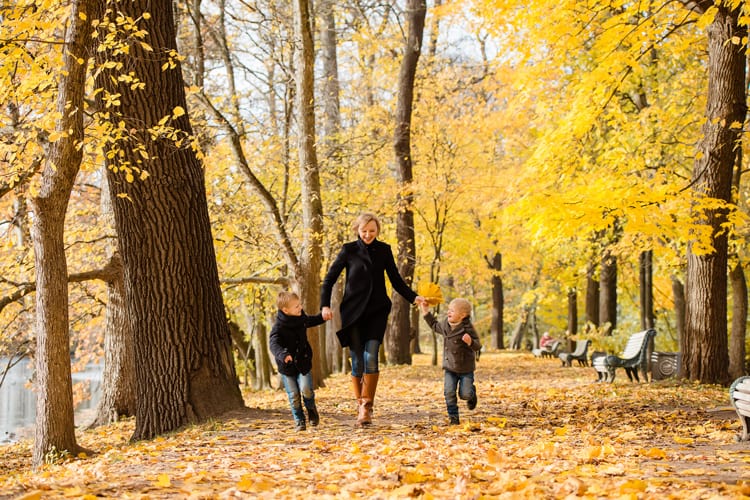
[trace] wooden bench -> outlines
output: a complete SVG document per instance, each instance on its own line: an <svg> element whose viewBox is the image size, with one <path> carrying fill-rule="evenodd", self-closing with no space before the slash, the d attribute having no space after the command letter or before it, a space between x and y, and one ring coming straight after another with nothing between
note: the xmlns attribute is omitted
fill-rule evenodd
<svg viewBox="0 0 750 500"><path fill-rule="evenodd" d="M746 441L750 440L750 376L744 376L735 380L730 387L729 391L731 404L735 409L743 427L741 435L739 437L740 441Z"/></svg>
<svg viewBox="0 0 750 500"><path fill-rule="evenodd" d="M592 360L592 365L599 375L599 379L611 383L614 381L616 368L624 368L630 381L639 381L638 370L643 374L644 381L648 381L648 352L651 341L656 334L656 330L649 329L631 335L629 338L625 348L620 356L611 355L605 356L598 356Z"/></svg>
<svg viewBox="0 0 750 500"><path fill-rule="evenodd" d="M572 353L564 352L558 354L558 356L561 360L563 366L572 366L572 361L577 361L580 366L588 366L588 348L591 343L590 339L585 341L578 341L575 349Z"/></svg>
<svg viewBox="0 0 750 500"><path fill-rule="evenodd" d="M535 357L555 357L561 345L561 341L555 340L549 345L545 347L531 350Z"/></svg>

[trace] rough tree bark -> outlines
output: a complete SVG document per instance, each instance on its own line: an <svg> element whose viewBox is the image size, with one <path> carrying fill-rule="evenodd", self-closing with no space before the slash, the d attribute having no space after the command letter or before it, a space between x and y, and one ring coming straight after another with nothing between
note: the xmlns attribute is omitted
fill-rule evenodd
<svg viewBox="0 0 750 500"><path fill-rule="evenodd" d="M492 290L492 300L490 348L497 349L504 349L504 337L503 333L504 327L503 321L504 303L503 284L501 275L502 267L502 254L496 252L492 258L485 257L489 266L493 272L491 280Z"/></svg>
<svg viewBox="0 0 750 500"><path fill-rule="evenodd" d="M111 60L122 64L145 86L141 89L119 80L117 67L104 69L98 75L97 86L104 90L98 96L100 107L109 110L109 119L113 126L123 123L130 136L110 144L107 162L112 201L124 269L127 310L134 338L136 369L136 423L133 439L147 439L196 421L200 421L244 406L236 375L229 331L221 293L207 207L202 167L190 143L192 131L187 114L183 80L176 54L175 28L172 4L169 0L136 1L108 4L109 8L128 18L143 20L139 27L147 32L143 40L153 51L147 51L135 37L122 38L121 42L129 45L129 51L114 51L112 46L101 46L96 58L99 65ZM148 172L149 176L129 182L125 175L128 171L137 177L140 170ZM119 95L119 105L104 101L107 95Z"/></svg>
<svg viewBox="0 0 750 500"><path fill-rule="evenodd" d="M653 250L644 251L639 254L639 262L640 320L641 328L644 330L654 328L655 324L653 306Z"/></svg>
<svg viewBox="0 0 750 500"><path fill-rule="evenodd" d="M314 313L320 310L320 277L322 261L323 213L316 145L314 82L314 49L312 24L313 20L311 2L307 0L294 0L295 34L297 48L296 53L296 93L297 123L299 128L298 147L304 229L302 247L299 258L300 271L296 277L299 281L302 302L307 310ZM329 374L325 354L325 330L320 327L307 329L308 340L314 350L312 375L315 385L320 386Z"/></svg>
<svg viewBox="0 0 750 500"><path fill-rule="evenodd" d="M706 10L709 6L716 9L714 19L708 27L708 91L706 114L692 177L693 186L696 196L731 202L731 187L736 148L740 147L742 128L735 125L744 123L746 116L745 76L747 27L744 21L740 22L743 7L741 3L733 10L723 3L715 4L710 1L690 2L692 8ZM713 253L694 252L694 242L689 244L687 254L685 334L683 341L682 377L707 383L728 383L727 296L727 266L728 244L727 231L722 227L726 222L726 209L712 207L693 214L713 230Z"/></svg>
<svg viewBox="0 0 750 500"><path fill-rule="evenodd" d="M600 270L600 277L599 284L600 288L599 301L599 326L608 325L605 334L611 335L617 326L617 263L616 258L607 251L602 258Z"/></svg>
<svg viewBox="0 0 750 500"><path fill-rule="evenodd" d="M593 326L595 328L599 326L599 305L600 283L595 277L595 268L593 264L590 264L587 269L586 278L585 312L587 329Z"/></svg>
<svg viewBox="0 0 750 500"><path fill-rule="evenodd" d="M32 199L34 214L31 231L35 255L36 283L36 410L35 433L32 458L34 466L41 466L50 453L69 453L75 456L81 449L75 438L68 316L68 283L64 239L64 220L72 188L82 160L82 148L77 147L83 140L83 127L85 84L89 54L92 43L90 22L92 2L82 0L73 2L63 53L63 64L66 74L61 74L58 86L57 111L60 115L55 129L67 134L49 146L47 162L44 166L38 195Z"/></svg>
<svg viewBox="0 0 750 500"><path fill-rule="evenodd" d="M411 184L413 180L411 148L411 124L414 95L414 87L417 65L421 51L426 13L426 5L424 0L407 0L406 15L408 22L408 33L399 75L394 140L395 161L398 167L398 180L401 187L398 197L397 232L397 264L401 275L407 284L412 285L416 255L414 224L414 215L412 207L413 195ZM395 291L392 296L393 307L386 337L386 349L388 362L392 364L411 364L410 339L410 304Z"/></svg>

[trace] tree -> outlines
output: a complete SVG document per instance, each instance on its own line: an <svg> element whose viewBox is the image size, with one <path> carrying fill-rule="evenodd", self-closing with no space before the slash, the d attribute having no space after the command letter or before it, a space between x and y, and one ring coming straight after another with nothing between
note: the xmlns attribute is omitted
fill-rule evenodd
<svg viewBox="0 0 750 500"><path fill-rule="evenodd" d="M707 27L708 43L708 96L701 140L694 164L692 183L696 198L693 214L710 229L711 243L707 246L695 240L690 242L687 254L685 335L683 343L682 374L686 378L711 383L724 383L728 381L727 298L727 270L728 237L725 229L731 197L732 176L736 149L740 144L742 126L746 117L745 77L747 25L739 19L744 13L744 3L715 5L711 2L703 1L685 4L714 18Z"/></svg>
<svg viewBox="0 0 750 500"><path fill-rule="evenodd" d="M61 138L50 145L47 160L43 170L39 194L32 199L34 214L32 226L36 273L36 382L37 395L35 435L32 460L35 466L41 466L50 454L77 454L81 449L75 438L68 316L67 267L64 242L64 220L72 188L84 154L79 146L83 139L84 100L88 55L91 44L89 17L93 3L82 0L74 2L69 21L63 64L67 74L62 75L58 85L57 110L59 117L55 129Z"/></svg>
<svg viewBox="0 0 750 500"><path fill-rule="evenodd" d="M296 275L301 292L302 303L311 311L318 311L320 307L320 274L322 262L323 214L316 145L314 82L314 51L311 8L311 3L307 0L294 0L295 36L297 41L296 80L297 97L296 106L299 131L298 138L298 147L301 193L303 213L303 239L300 254L300 268ZM322 384L322 380L329 375L325 354L325 330L319 327L308 329L308 340L314 348L313 375L316 385Z"/></svg>
<svg viewBox="0 0 750 500"><path fill-rule="evenodd" d="M188 116L180 63L176 53L176 41L172 3L165 0L151 2L137 1L110 4L98 27L101 34L98 55L97 95L109 141L106 151L111 196L124 270L127 311L134 337L136 370L136 426L133 439L147 439L194 421L199 421L243 406L234 365L230 335L221 294L208 214L202 168L193 144L194 139ZM118 22L129 18L127 25Z"/></svg>
<svg viewBox="0 0 750 500"><path fill-rule="evenodd" d="M395 120L394 145L395 160L398 167L398 180L401 188L398 197L397 227L396 231L398 244L397 263L401 275L407 284L411 285L413 279L416 255L414 227L413 194L411 184L413 179L411 143L411 123L415 81L417 65L421 51L426 13L426 5L424 0L408 0L406 14L408 22L408 31L398 82L398 97ZM410 306L403 297L394 292L392 296L393 308L389 321L386 343L387 360L393 364L411 364L410 339Z"/></svg>

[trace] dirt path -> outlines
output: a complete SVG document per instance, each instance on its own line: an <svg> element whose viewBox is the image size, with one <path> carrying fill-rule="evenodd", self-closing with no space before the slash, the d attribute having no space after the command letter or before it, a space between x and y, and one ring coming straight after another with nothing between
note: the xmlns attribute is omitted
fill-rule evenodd
<svg viewBox="0 0 750 500"><path fill-rule="evenodd" d="M26 493L33 498L131 498L439 498L739 498L750 493L749 444L734 441L740 427L733 412L727 410L726 389L665 382L635 385L619 378L614 385L596 383L592 368L562 368L557 360L541 360L519 353L484 353L476 373L480 405L471 413L461 404L462 426L447 426L440 368L429 366L428 356L417 356L413 366L383 368L377 397L374 424L370 429L354 429L354 403L349 395L348 375L333 375L317 393L321 426L295 433L285 394L277 390L247 395L248 409L153 441L128 444L132 421L81 434L81 444L99 451L98 456L49 467L40 475L27 470L28 444L2 448L5 467L0 469L0 489L7 499Z"/></svg>

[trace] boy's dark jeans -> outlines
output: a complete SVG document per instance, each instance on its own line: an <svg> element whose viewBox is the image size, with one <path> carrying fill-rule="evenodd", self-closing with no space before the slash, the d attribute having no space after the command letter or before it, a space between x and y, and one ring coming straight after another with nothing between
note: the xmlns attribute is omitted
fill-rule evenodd
<svg viewBox="0 0 750 500"><path fill-rule="evenodd" d="M458 403L458 398L465 400L471 399L476 393L476 389L474 385L474 372L463 373L461 374L453 372L449 370L444 370L444 393L448 415L457 417L459 416Z"/></svg>

